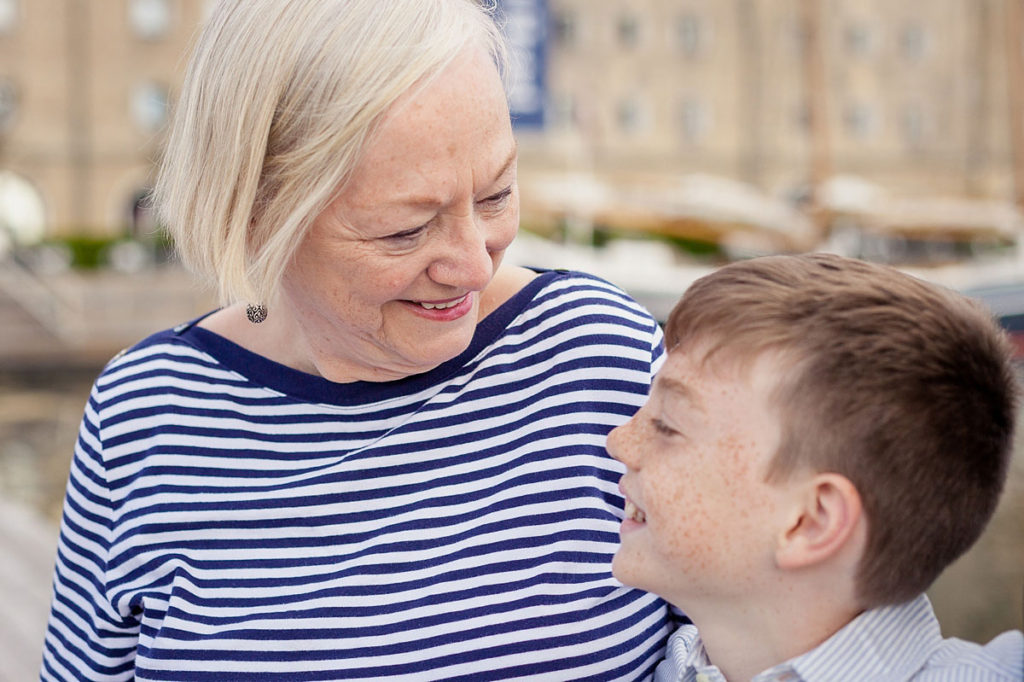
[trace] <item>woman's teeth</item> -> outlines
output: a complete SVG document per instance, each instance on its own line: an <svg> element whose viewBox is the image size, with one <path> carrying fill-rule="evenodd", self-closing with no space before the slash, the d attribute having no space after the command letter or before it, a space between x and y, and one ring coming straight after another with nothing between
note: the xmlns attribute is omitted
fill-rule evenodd
<svg viewBox="0 0 1024 682"><path fill-rule="evenodd" d="M444 303L433 303L421 302L418 304L428 310L439 309L446 309L451 308L461 303L466 297L464 296L458 299Z"/></svg>
<svg viewBox="0 0 1024 682"><path fill-rule="evenodd" d="M646 519L645 512L640 509L630 500L626 500L624 514L625 512L625 517L639 523L644 523Z"/></svg>

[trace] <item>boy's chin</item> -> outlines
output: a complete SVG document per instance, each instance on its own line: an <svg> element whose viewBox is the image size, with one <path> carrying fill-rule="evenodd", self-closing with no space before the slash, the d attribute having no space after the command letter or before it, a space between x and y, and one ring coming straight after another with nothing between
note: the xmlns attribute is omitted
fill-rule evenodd
<svg viewBox="0 0 1024 682"><path fill-rule="evenodd" d="M650 592L665 598L664 590L667 586L663 580L665 576L663 572L657 570L651 557L636 549L621 544L613 558L611 566L613 577L625 586Z"/></svg>
<svg viewBox="0 0 1024 682"><path fill-rule="evenodd" d="M636 576L632 566L633 560L628 556L628 552L621 545L613 558L611 565L613 577L623 584L631 587L635 587L643 589L641 585L636 584L635 580Z"/></svg>

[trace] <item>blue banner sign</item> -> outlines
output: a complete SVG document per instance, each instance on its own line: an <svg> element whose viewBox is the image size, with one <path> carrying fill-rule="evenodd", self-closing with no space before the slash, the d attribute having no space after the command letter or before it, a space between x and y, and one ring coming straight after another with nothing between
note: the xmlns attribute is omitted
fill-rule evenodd
<svg viewBox="0 0 1024 682"><path fill-rule="evenodd" d="M544 127L544 108L547 97L546 58L547 26L548 22L546 0L499 0L498 5L503 26L511 48L511 68L513 77L509 94L509 102L514 127L521 129L539 129Z"/></svg>

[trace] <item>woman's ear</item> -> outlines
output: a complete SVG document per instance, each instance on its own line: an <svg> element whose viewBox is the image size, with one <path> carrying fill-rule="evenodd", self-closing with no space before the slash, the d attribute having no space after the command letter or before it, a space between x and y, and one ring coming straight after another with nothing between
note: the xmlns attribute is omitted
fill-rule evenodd
<svg viewBox="0 0 1024 682"><path fill-rule="evenodd" d="M776 548L776 564L783 569L797 569L811 566L827 560L839 554L850 542L855 535L855 531L864 520L860 495L850 480L837 473L822 473L813 475L799 485L794 493L792 510L779 536Z"/></svg>

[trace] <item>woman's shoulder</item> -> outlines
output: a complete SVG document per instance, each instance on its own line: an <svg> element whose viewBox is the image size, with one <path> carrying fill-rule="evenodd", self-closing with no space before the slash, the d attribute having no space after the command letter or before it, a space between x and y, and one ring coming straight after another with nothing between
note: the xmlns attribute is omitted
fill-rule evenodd
<svg viewBox="0 0 1024 682"><path fill-rule="evenodd" d="M580 271L561 269L557 270L538 270L535 279L510 302L510 307L483 322L495 322L494 347L499 353L513 347L519 352L531 351L546 355L563 351L574 357L634 354L650 365L652 356L659 357L662 344L661 328L650 313L619 287L599 277Z"/></svg>
<svg viewBox="0 0 1024 682"><path fill-rule="evenodd" d="M622 320L633 326L638 325L646 329L651 329L657 325L651 313L626 292L614 283L595 275L577 270L560 269L540 272L549 274L533 299L533 308L552 312L572 310L581 315L591 314L606 316L609 321Z"/></svg>
<svg viewBox="0 0 1024 682"><path fill-rule="evenodd" d="M156 332L134 344L117 352L106 364L96 379L96 389L103 389L122 382L146 378L152 381L161 376L191 376L199 380L210 382L221 380L225 374L217 361L190 341L190 332L202 317Z"/></svg>

